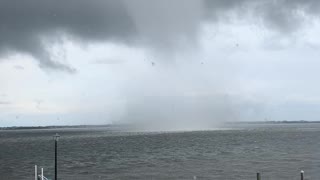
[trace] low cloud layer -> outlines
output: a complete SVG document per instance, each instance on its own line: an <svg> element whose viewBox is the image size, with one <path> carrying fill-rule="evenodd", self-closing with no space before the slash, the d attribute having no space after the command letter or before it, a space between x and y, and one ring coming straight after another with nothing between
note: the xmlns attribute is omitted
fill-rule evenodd
<svg viewBox="0 0 320 180"><path fill-rule="evenodd" d="M229 21L231 16L239 18L253 19L258 25L260 21L262 26L284 33L291 33L300 28L305 22L305 16L318 16L320 4L317 0L277 0L273 1L265 0L246 0L242 1L234 0L202 0L197 1L189 0L159 1L137 0L133 1L127 0L94 0L90 1L82 0L55 1L45 0L31 0L27 1L11 0L0 0L0 55L5 56L20 53L31 55L38 61L40 67L55 70L60 70L72 73L77 71L74 67L61 59L54 58L51 53L51 45L56 44L62 44L64 37L86 44L97 42L114 42L137 46L142 46L160 51L171 51L180 45L191 44L197 44L196 38L201 25L206 22Z"/></svg>

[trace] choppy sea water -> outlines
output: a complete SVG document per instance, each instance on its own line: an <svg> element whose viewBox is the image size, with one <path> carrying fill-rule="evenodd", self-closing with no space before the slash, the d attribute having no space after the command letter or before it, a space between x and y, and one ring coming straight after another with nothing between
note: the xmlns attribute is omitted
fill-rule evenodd
<svg viewBox="0 0 320 180"><path fill-rule="evenodd" d="M110 128L82 129L19 130L9 131L0 131L0 180L29 180L33 178L35 164L44 168L45 175L53 179L54 165L54 142L52 137L57 131L61 136L58 145L59 154L58 159L58 175L60 180L100 180L107 179L132 180L136 179L147 180L191 179L195 179L245 180L256 179L256 172L261 172L263 180L287 179L294 180L300 178L300 170L304 169L306 179L320 179L320 124L267 124L263 125L250 125L224 130L177 132L131 132L118 130Z"/></svg>

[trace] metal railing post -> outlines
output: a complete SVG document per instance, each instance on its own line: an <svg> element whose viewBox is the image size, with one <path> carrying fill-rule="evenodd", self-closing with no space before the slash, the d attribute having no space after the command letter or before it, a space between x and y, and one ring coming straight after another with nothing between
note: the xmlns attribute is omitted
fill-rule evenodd
<svg viewBox="0 0 320 180"><path fill-rule="evenodd" d="M57 140L55 140L55 180L57 180Z"/></svg>
<svg viewBox="0 0 320 180"><path fill-rule="evenodd" d="M37 175L38 177L37 172L37 165L35 165L35 180L39 179L38 178Z"/></svg>
<svg viewBox="0 0 320 180"><path fill-rule="evenodd" d="M58 141L60 137L60 134L59 136L57 132L53 137L54 137L55 145L55 162L54 160L55 166L55 173L54 180L57 180L57 167L58 169L57 165L58 167L57 162L57 156L58 146L57 148L58 144Z"/></svg>
<svg viewBox="0 0 320 180"><path fill-rule="evenodd" d="M42 167L41 170L41 180L44 180L43 169Z"/></svg>

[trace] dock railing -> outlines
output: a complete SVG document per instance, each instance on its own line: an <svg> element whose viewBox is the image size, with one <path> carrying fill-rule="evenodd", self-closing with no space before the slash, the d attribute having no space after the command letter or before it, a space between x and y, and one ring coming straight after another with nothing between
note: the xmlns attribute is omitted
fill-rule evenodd
<svg viewBox="0 0 320 180"><path fill-rule="evenodd" d="M301 170L300 175L300 179L303 180L304 180L304 172L305 171ZM261 175L258 171L257 176L257 180L262 180L261 177Z"/></svg>
<svg viewBox="0 0 320 180"><path fill-rule="evenodd" d="M41 169L41 174L38 175L38 168L36 164L35 167L35 180L51 180L49 179L48 178L44 176L44 172L42 167Z"/></svg>
<svg viewBox="0 0 320 180"><path fill-rule="evenodd" d="M41 169L41 174L38 175L38 168L36 164L35 167L35 180L51 180L44 176L44 172L42 167ZM300 180L304 180L304 172L302 169L300 172ZM258 172L256 178L257 176L257 180L262 180L262 176L260 172ZM197 177L195 176L193 176L193 180L197 180Z"/></svg>

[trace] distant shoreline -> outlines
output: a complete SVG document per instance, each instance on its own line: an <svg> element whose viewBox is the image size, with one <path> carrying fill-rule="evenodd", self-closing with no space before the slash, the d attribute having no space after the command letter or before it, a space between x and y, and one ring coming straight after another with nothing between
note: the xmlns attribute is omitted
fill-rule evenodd
<svg viewBox="0 0 320 180"><path fill-rule="evenodd" d="M54 129L73 128L94 128L113 127L129 127L132 125L128 124L103 124L101 125L75 125L47 126L18 126L4 127L0 127L0 131L3 130L35 130L40 129L38 130L45 129ZM282 120L284 121L248 121L230 122L226 122L226 124L292 124L311 123L320 123L320 121L308 121L304 120L292 121Z"/></svg>
<svg viewBox="0 0 320 180"><path fill-rule="evenodd" d="M299 120L294 120L292 121L285 120L281 121L247 121L231 122L227 122L229 123L244 124L242 123L247 124L286 124L290 123L288 124L292 123L296 124L297 123L320 123L320 121L315 121Z"/></svg>
<svg viewBox="0 0 320 180"><path fill-rule="evenodd" d="M67 128L90 128L107 127L118 127L118 125L63 125L61 126L20 126L4 127L0 127L0 130L22 130L43 129L58 129Z"/></svg>

